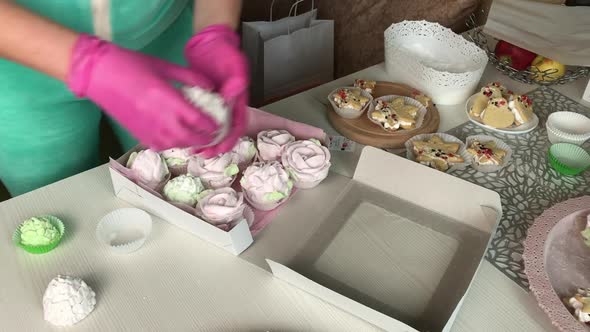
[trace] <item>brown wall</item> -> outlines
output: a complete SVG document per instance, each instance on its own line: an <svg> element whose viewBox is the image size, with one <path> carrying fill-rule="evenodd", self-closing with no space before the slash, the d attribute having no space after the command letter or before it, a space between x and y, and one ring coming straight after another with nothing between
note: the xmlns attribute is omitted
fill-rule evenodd
<svg viewBox="0 0 590 332"><path fill-rule="evenodd" d="M390 24L406 20L425 20L438 22L458 32L465 31L465 20L472 12L481 7L480 1L492 2L489 0L316 0L315 4L319 11L319 18L326 19L333 19L335 23L335 77L340 77L383 61L383 32ZM271 0L244 0L243 20L268 20ZM277 18L286 16L291 5L295 1L281 0L276 0L274 14ZM305 9L309 8L312 1L308 0L299 7Z"/></svg>

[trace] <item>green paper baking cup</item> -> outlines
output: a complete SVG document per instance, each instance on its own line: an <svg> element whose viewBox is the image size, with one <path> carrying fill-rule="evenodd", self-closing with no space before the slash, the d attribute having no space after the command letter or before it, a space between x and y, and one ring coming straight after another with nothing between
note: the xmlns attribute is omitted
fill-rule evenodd
<svg viewBox="0 0 590 332"><path fill-rule="evenodd" d="M568 143L559 143L551 146L548 152L548 159L550 164L555 170L564 175L568 175L573 176L581 173L590 167L590 154L580 146Z"/></svg>
<svg viewBox="0 0 590 332"><path fill-rule="evenodd" d="M65 232L65 227L63 223L59 218L53 216L47 215L38 217L47 219L52 225L58 229L59 235L53 242L47 245L41 246L34 246L26 245L21 243L21 233L20 229L22 224L22 222L15 231L13 235L13 240L14 244L28 252L34 254L43 254L48 252L52 250L57 247L61 240Z"/></svg>

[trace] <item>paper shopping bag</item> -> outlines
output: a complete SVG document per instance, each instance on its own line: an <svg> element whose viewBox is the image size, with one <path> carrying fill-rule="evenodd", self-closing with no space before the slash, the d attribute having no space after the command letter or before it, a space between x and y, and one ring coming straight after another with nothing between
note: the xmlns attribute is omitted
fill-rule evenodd
<svg viewBox="0 0 590 332"><path fill-rule="evenodd" d="M251 99L254 104L262 104L266 100L280 97L304 87L331 80L333 76L333 21L316 20L317 8L300 15L291 16L275 21L243 22L242 27L242 36L243 48L249 59L251 68ZM316 63L315 54L325 53L326 59ZM315 68L323 68L311 76L310 64ZM306 68L302 72L294 68ZM293 52L294 49L297 54L285 54ZM297 2L291 7L296 9ZM284 66L293 66L289 70ZM317 32L317 36L310 35Z"/></svg>
<svg viewBox="0 0 590 332"><path fill-rule="evenodd" d="M333 38L334 34L334 25L332 20L312 20L310 27L300 29L290 33L265 41L264 46L264 61L263 65L264 85L264 99L268 99L287 95L300 89L333 80L334 46Z"/></svg>

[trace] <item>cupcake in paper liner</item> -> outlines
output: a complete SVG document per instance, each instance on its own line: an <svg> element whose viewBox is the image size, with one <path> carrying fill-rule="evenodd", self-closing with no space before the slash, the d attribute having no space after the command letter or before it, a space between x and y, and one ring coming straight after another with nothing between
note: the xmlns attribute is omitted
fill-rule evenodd
<svg viewBox="0 0 590 332"><path fill-rule="evenodd" d="M458 169L465 169L471 162L471 155L466 152L465 145L462 141L455 137L444 133L437 133L433 134L423 134L414 136L405 143L407 159L411 160L438 170L445 172L452 171Z"/></svg>
<svg viewBox="0 0 590 332"><path fill-rule="evenodd" d="M160 152L161 156L163 157L168 168L170 172L173 176L178 176L187 173L187 168L188 162L191 156L191 148L172 148L167 150Z"/></svg>
<svg viewBox="0 0 590 332"><path fill-rule="evenodd" d="M330 161L331 155L328 149L320 144L320 142L314 139L306 140L296 141L285 146L281 159L283 166L291 176L293 183L296 188L306 189L315 187L327 177L331 165Z"/></svg>
<svg viewBox="0 0 590 332"><path fill-rule="evenodd" d="M252 213L244 213L248 207L244 201L243 193L235 191L233 188L226 187L209 191L205 196L200 199L197 205L197 214L206 221L224 230L228 230L241 220L245 218L250 226L253 222Z"/></svg>
<svg viewBox="0 0 590 332"><path fill-rule="evenodd" d="M471 166L481 172L496 172L507 166L510 162L513 154L511 147L502 141L494 137L485 135L476 135L467 137L466 142L466 150L471 156Z"/></svg>
<svg viewBox="0 0 590 332"><path fill-rule="evenodd" d="M259 156L262 161L273 161L280 160L281 154L285 145L295 141L295 137L285 130L269 130L258 133L257 138L257 145Z"/></svg>
<svg viewBox="0 0 590 332"><path fill-rule="evenodd" d="M170 172L164 159L160 154L150 149L146 149L138 152L133 152L129 158L126 167L132 170L134 179L133 180L140 182L151 189L155 189L161 186L164 182L168 180L170 176Z"/></svg>
<svg viewBox="0 0 590 332"><path fill-rule="evenodd" d="M188 173L195 176L199 177L207 189L215 189L232 186L231 185L239 172L239 169L236 160L236 155L230 152L207 159L197 155L191 158L188 165Z"/></svg>
<svg viewBox="0 0 590 332"><path fill-rule="evenodd" d="M267 163L255 163L248 167L244 172L240 183L244 191L244 197L253 207L259 210L266 211L272 210L286 201L290 195L292 190L293 184L288 174L279 162L269 162Z"/></svg>
<svg viewBox="0 0 590 332"><path fill-rule="evenodd" d="M65 228L62 221L55 216L45 216L33 217L26 220L18 226L13 235L13 242L18 246L22 248L29 253L38 254L46 253L54 249L60 242L65 231Z"/></svg>
<svg viewBox="0 0 590 332"><path fill-rule="evenodd" d="M252 163L258 152L256 148L254 140L249 137L245 136L240 138L232 150L236 157L236 162L240 170L244 170L246 168Z"/></svg>
<svg viewBox="0 0 590 332"><path fill-rule="evenodd" d="M163 194L166 200L173 202L187 205L193 207L195 206L205 188L201 181L201 179L195 176L188 174L184 174L172 179L166 183L163 189Z"/></svg>

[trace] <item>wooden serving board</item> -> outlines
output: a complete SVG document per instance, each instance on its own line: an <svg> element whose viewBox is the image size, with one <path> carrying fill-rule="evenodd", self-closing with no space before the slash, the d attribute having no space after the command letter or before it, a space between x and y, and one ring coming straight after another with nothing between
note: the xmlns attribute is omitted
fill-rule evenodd
<svg viewBox="0 0 590 332"><path fill-rule="evenodd" d="M382 148L390 148L392 149L403 148L406 141L412 137L419 134L432 133L437 131L440 123L440 118L438 110L431 103L425 116L422 126L419 128L411 130L399 130L395 132L388 132L376 124L369 120L366 113L356 119L347 119L340 116L333 110L331 104L328 104L328 117L331 123L340 134L352 140L362 144ZM372 95L376 98L387 95L398 95L411 97L414 89L406 85L397 83L378 81Z"/></svg>

